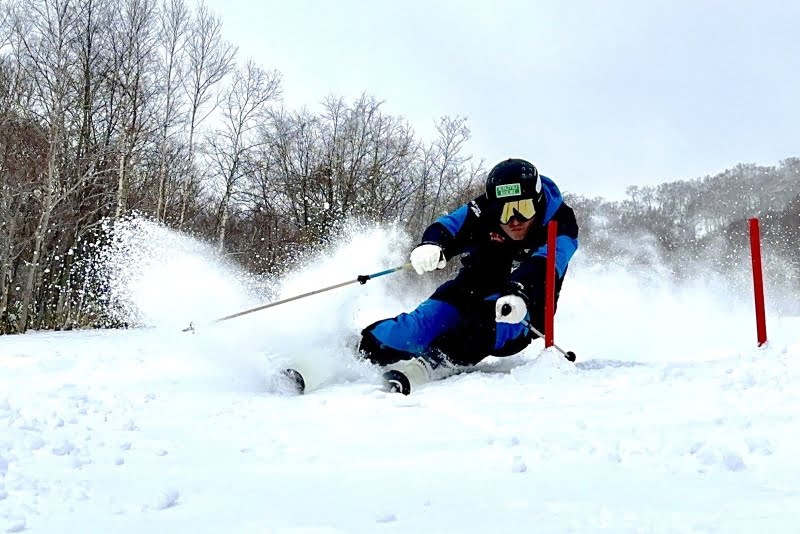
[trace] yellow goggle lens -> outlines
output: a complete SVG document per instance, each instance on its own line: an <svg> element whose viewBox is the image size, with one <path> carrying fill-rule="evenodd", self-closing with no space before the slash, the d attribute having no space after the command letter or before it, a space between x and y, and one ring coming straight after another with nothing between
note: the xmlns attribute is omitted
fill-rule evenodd
<svg viewBox="0 0 800 534"><path fill-rule="evenodd" d="M507 224L516 215L518 219L524 222L533 218L536 212L533 199L526 199L517 201L506 202L503 207L500 218L501 224Z"/></svg>

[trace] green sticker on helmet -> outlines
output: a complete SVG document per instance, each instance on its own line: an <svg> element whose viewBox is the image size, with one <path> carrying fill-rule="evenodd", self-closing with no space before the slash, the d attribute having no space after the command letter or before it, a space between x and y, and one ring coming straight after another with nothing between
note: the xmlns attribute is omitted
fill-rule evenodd
<svg viewBox="0 0 800 534"><path fill-rule="evenodd" d="M522 192L521 189L521 185L518 183L509 184L499 185L495 187L495 194L497 199L501 198L513 196L520 196Z"/></svg>

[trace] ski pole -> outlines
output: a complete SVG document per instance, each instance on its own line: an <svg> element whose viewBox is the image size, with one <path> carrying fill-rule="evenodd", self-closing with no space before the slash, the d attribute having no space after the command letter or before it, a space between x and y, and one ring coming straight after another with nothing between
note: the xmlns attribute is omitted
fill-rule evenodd
<svg viewBox="0 0 800 534"><path fill-rule="evenodd" d="M566 351L561 348L557 344L553 343L553 347L563 355L568 361L572 362L576 362L576 356L574 352L570 351ZM528 321L523 319L522 324L531 331L543 339L546 337ZM505 303L501 309L501 314L505 316L511 312L511 306Z"/></svg>
<svg viewBox="0 0 800 534"><path fill-rule="evenodd" d="M572 362L576 362L576 354L572 351L566 351L561 348L554 342L552 346L562 354L568 361ZM545 336L529 322L523 319L522 324L540 337L544 339Z"/></svg>
<svg viewBox="0 0 800 534"><path fill-rule="evenodd" d="M355 279L343 282L330 286L305 293L245 310L213 320L209 324L214 324L245 315L251 313L290 302L327 291L355 283L366 284L366 282L372 279L410 268L412 263L406 262L405 264L389 269L375 273L366 275L360 275ZM188 327L184 328L182 332L194 331L194 324L190 323Z"/></svg>

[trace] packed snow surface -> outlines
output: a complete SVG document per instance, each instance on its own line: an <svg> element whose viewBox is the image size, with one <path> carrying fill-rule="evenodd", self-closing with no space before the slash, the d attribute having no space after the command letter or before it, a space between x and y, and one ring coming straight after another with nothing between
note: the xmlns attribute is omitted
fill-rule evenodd
<svg viewBox="0 0 800 534"><path fill-rule="evenodd" d="M516 357L484 361L480 369L423 386L407 397L381 392L378 370L356 360L353 342L361 326L407 309L426 296L437 280L403 271L214 324L215 318L403 264L410 245L391 230L365 230L271 286L241 273L201 244L148 223L137 223L123 237L124 245L104 259L112 304L142 327L116 330L40 332L0 337L0 532L237 533L487 532L800 533L800 318L768 314L769 345L757 348L752 302L726 291L724 283L701 281L675 286L655 275L622 267L597 267L578 254L565 284L556 321L556 343L579 356L573 365L538 341ZM291 396L275 378L276 371L289 364L303 370L310 385L306 396ZM182 331L192 320L195 332Z"/></svg>

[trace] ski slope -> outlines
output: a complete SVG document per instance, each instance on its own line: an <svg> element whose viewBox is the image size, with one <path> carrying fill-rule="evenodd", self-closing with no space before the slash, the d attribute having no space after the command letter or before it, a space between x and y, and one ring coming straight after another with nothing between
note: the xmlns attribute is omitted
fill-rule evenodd
<svg viewBox="0 0 800 534"><path fill-rule="evenodd" d="M598 269L579 257L564 287L556 323L556 342L579 355L575 366L536 342L519 356L485 361L482 372L458 375L422 388L407 398L378 390L378 371L355 360L351 342L359 326L414 305L431 288L430 281L407 272L351 286L211 326L207 321L263 302L265 287L215 258L206 246L146 223L132 229L120 251L105 259L120 314L132 314L148 326L124 330L42 332L0 337L0 532L241 533L519 532L790 533L800 530L800 318L768 314L769 345L757 349L751 303L710 282L678 287L621 267ZM389 231L365 232L283 281L271 297L287 297L404 262L403 238ZM310 385L306 396L287 396L273 379L275 371L290 362L304 369ZM194 334L180 331L192 320L199 326Z"/></svg>

